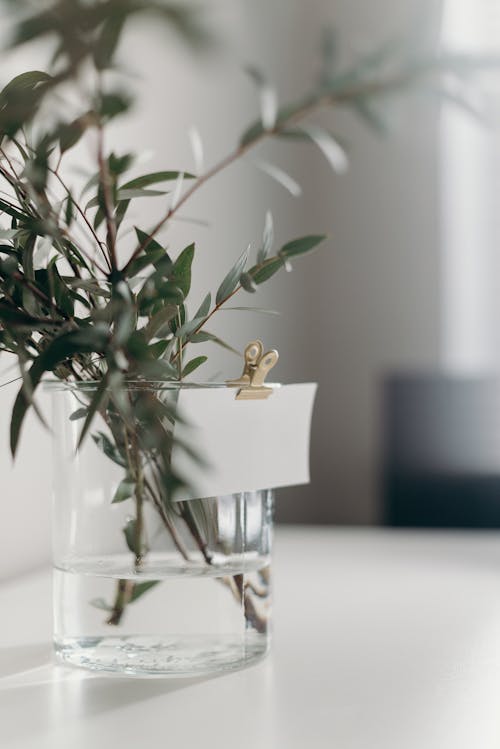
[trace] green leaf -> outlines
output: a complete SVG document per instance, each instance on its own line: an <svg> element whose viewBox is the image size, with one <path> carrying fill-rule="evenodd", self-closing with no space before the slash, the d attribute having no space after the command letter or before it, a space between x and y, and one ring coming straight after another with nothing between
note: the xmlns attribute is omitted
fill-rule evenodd
<svg viewBox="0 0 500 749"><path fill-rule="evenodd" d="M137 555L140 554L141 550L137 545L137 537L136 528L137 524L135 519L131 518L126 524L123 530L127 546L131 552Z"/></svg>
<svg viewBox="0 0 500 749"><path fill-rule="evenodd" d="M234 265L224 279L219 287L216 297L216 304L220 305L235 291L239 284L240 275L244 272L248 260L249 250L248 247L240 256Z"/></svg>
<svg viewBox="0 0 500 749"><path fill-rule="evenodd" d="M87 410L89 410L85 407L83 407L76 410L70 415L69 419L70 421L74 421L79 420L87 415Z"/></svg>
<svg viewBox="0 0 500 749"><path fill-rule="evenodd" d="M132 594L130 598L130 603L134 602L138 599L148 591L157 585L161 581L157 580L153 580L151 581L147 581L140 583L135 583Z"/></svg>
<svg viewBox="0 0 500 749"><path fill-rule="evenodd" d="M34 392L44 374L55 369L59 364L76 353L80 354L87 353L102 353L108 342L106 333L94 327L64 333L53 339L46 348L34 361L28 373L31 385L31 394ZM27 411L32 401L32 396L23 385L17 396L12 410L10 434L10 444L12 455L15 455L19 440L21 428Z"/></svg>
<svg viewBox="0 0 500 749"><path fill-rule="evenodd" d="M294 197L299 197L302 193L302 188L294 178L284 170L272 163L264 161L259 161L254 163L258 168L281 185Z"/></svg>
<svg viewBox="0 0 500 749"><path fill-rule="evenodd" d="M22 262L26 278L32 282L34 278L33 257L36 239L36 235L29 235L24 244L22 252Z"/></svg>
<svg viewBox="0 0 500 749"><path fill-rule="evenodd" d="M20 154L24 161L27 161L29 157L27 152L23 146L16 138L12 138L12 141L16 146Z"/></svg>
<svg viewBox="0 0 500 749"><path fill-rule="evenodd" d="M140 189L124 188L120 188L117 193L117 201L123 201L128 200L136 198L147 197L161 196L167 194L167 191L156 190Z"/></svg>
<svg viewBox="0 0 500 749"><path fill-rule="evenodd" d="M81 192L81 198L90 188L94 187L96 187L99 185L100 177L100 173L98 172L90 177L85 184Z"/></svg>
<svg viewBox="0 0 500 749"><path fill-rule="evenodd" d="M108 161L109 169L112 175L117 176L122 174L127 171L132 163L134 158L133 154L127 153L121 156L119 156L112 152L108 157Z"/></svg>
<svg viewBox="0 0 500 749"><path fill-rule="evenodd" d="M91 293L94 295L101 296L105 298L111 298L111 293L109 289L100 285L97 280L90 280L66 277L63 277L66 283L73 288L78 288Z"/></svg>
<svg viewBox="0 0 500 749"><path fill-rule="evenodd" d="M166 340L160 340L153 344L148 347L148 350L153 357L157 359L163 356L169 344L169 341L165 339Z"/></svg>
<svg viewBox="0 0 500 749"><path fill-rule="evenodd" d="M149 250L148 252L132 261L128 267L127 272L127 277L133 277L141 272L149 265L153 265L165 256L165 250L160 247L157 249Z"/></svg>
<svg viewBox="0 0 500 749"><path fill-rule="evenodd" d="M0 132L11 137L27 122L32 119L40 105L42 99L49 86L52 77L41 71L29 71L15 77L0 93Z"/></svg>
<svg viewBox="0 0 500 749"><path fill-rule="evenodd" d="M278 129L288 120L293 119L294 115L298 115L303 110L314 105L317 100L317 92L310 95L290 106L280 107L276 121L276 126ZM260 119L248 127L241 137L240 142L241 147L246 148L260 139L266 132Z"/></svg>
<svg viewBox="0 0 500 749"><path fill-rule="evenodd" d="M71 226L74 216L73 208L74 204L73 198L70 192L66 200L65 217L66 224L69 228Z"/></svg>
<svg viewBox="0 0 500 749"><path fill-rule="evenodd" d="M105 220L105 213L103 209L99 208L96 213L93 222L93 227L96 231Z"/></svg>
<svg viewBox="0 0 500 749"><path fill-rule="evenodd" d="M195 358L194 358L188 362L185 366L182 371L182 379L188 376L208 360L208 356L200 356Z"/></svg>
<svg viewBox="0 0 500 749"><path fill-rule="evenodd" d="M338 31L334 28L324 28L321 49L322 65L321 78L321 82L324 87L328 87L333 79L336 72L339 55Z"/></svg>
<svg viewBox="0 0 500 749"><path fill-rule="evenodd" d="M105 599L101 597L98 598L95 598L90 601L90 605L97 609L102 610L108 612L113 612L113 607L105 601Z"/></svg>
<svg viewBox="0 0 500 749"><path fill-rule="evenodd" d="M52 329L56 330L61 327L63 321L35 317L27 314L11 306L2 300L0 300L0 321L4 324L22 330L30 331L35 330L48 330Z"/></svg>
<svg viewBox="0 0 500 749"><path fill-rule="evenodd" d="M96 68L101 71L112 66L112 60L118 46L126 19L126 14L117 12L112 12L106 18L94 46L93 57Z"/></svg>
<svg viewBox="0 0 500 749"><path fill-rule="evenodd" d="M135 489L135 482L127 478L121 481L117 488L111 504L120 503L128 499L134 495Z"/></svg>
<svg viewBox="0 0 500 749"><path fill-rule="evenodd" d="M191 286L191 270L194 257L195 247L194 243L184 249L174 263L172 271L172 279L181 290L186 298L188 294Z"/></svg>
<svg viewBox="0 0 500 749"><path fill-rule="evenodd" d="M52 294L59 310L70 319L74 314L74 303L71 291L67 286L58 271L56 264L56 258L54 258L47 270L48 272L49 282L52 288Z"/></svg>
<svg viewBox="0 0 500 749"><path fill-rule="evenodd" d="M136 235L140 246L144 245L144 251L147 252L154 251L159 249L163 249L159 243L153 238L150 238L148 234L136 227L135 228Z"/></svg>
<svg viewBox="0 0 500 749"><path fill-rule="evenodd" d="M170 282L166 282L158 286L156 290L158 298L162 300L166 304L174 304L178 306L181 305L185 297L182 289Z"/></svg>
<svg viewBox="0 0 500 749"><path fill-rule="evenodd" d="M375 103L365 98L359 98L350 102L350 106L354 111L374 133L381 137L386 137L390 131L390 125L385 115L380 112Z"/></svg>
<svg viewBox="0 0 500 749"><path fill-rule="evenodd" d="M167 304L159 310L149 321L144 330L145 336L148 341L161 334L163 328L166 326L168 322L176 316L178 309L177 305Z"/></svg>
<svg viewBox="0 0 500 749"><path fill-rule="evenodd" d="M116 91L102 94L100 98L98 107L99 113L104 120L108 121L128 111L132 103L132 101L126 92Z"/></svg>
<svg viewBox="0 0 500 749"><path fill-rule="evenodd" d="M283 246L279 253L280 257L288 258L309 252L326 239L326 235L313 235L309 236L306 236L289 242Z"/></svg>
<svg viewBox="0 0 500 749"><path fill-rule="evenodd" d="M240 279L240 283L242 288L249 293L255 293L258 288L251 275L250 272L246 272L241 275Z"/></svg>
<svg viewBox="0 0 500 749"><path fill-rule="evenodd" d="M263 234L262 245L257 255L257 262L261 263L269 257L271 252L274 240L274 226L272 214L269 210L266 214Z"/></svg>
<svg viewBox="0 0 500 749"><path fill-rule="evenodd" d="M0 200L0 210L8 215L21 221L23 221L26 219L26 215L22 213L17 209L13 207L9 204L2 200ZM17 236L18 232L17 230L2 230L1 237L5 239L9 239L13 238Z"/></svg>
<svg viewBox="0 0 500 749"><path fill-rule="evenodd" d="M122 467L126 467L126 461L108 436L102 432L97 433L92 435L92 438L98 448L101 449L104 454L114 462Z"/></svg>
<svg viewBox="0 0 500 749"><path fill-rule="evenodd" d="M284 267L284 262L279 256L278 258L272 257L267 260L263 263L252 268L248 272L254 282L259 285L270 279L274 275L282 268Z"/></svg>
<svg viewBox="0 0 500 749"><path fill-rule="evenodd" d="M211 305L211 296L210 291L204 299L199 308L193 318L201 318L206 317L209 313Z"/></svg>
<svg viewBox="0 0 500 749"><path fill-rule="evenodd" d="M202 326L206 319L206 317L202 317L200 318L195 318L185 323L175 330L175 337L180 338L188 336L192 333L198 328Z"/></svg>
<svg viewBox="0 0 500 749"><path fill-rule="evenodd" d="M90 427L96 413L101 407L107 396L107 389L109 381L109 377L107 373L99 384L94 394L88 407L84 423L77 444L77 450L80 448Z"/></svg>
<svg viewBox="0 0 500 749"><path fill-rule="evenodd" d="M93 112L89 112L68 123L64 123L60 125L58 131L60 152L64 153L69 150L77 144L87 129L98 124L97 115Z"/></svg>
<svg viewBox="0 0 500 749"><path fill-rule="evenodd" d="M38 85L52 80L52 76L42 71L33 70L25 72L16 76L4 87L0 93L0 108L7 106L12 98L21 94L27 94L37 87Z"/></svg>
<svg viewBox="0 0 500 749"><path fill-rule="evenodd" d="M178 370L165 359L157 359L159 360L142 361L138 370L141 375L146 379L153 380L157 380L161 381L175 379L178 374Z"/></svg>
<svg viewBox="0 0 500 749"><path fill-rule="evenodd" d="M241 358L241 352L236 349L226 342L217 336L207 331L200 331L190 337L190 343L194 344L199 343L212 342L229 351L237 356Z"/></svg>
<svg viewBox="0 0 500 749"><path fill-rule="evenodd" d="M349 164L347 154L343 146L327 131L315 125L304 125L302 129L309 135L311 139L321 151L336 174L343 174L347 171Z"/></svg>
<svg viewBox="0 0 500 749"><path fill-rule="evenodd" d="M139 189L147 187L151 185L163 182L177 180L181 173L184 175L184 179L194 179L195 175L188 173L175 171L160 171L143 175L132 180L121 186L119 190Z"/></svg>
<svg viewBox="0 0 500 749"><path fill-rule="evenodd" d="M116 316L114 322L113 339L116 345L123 346L128 340L136 328L136 311L129 287L124 281L120 281L114 288L114 293L116 296L115 302L117 302L114 306Z"/></svg>

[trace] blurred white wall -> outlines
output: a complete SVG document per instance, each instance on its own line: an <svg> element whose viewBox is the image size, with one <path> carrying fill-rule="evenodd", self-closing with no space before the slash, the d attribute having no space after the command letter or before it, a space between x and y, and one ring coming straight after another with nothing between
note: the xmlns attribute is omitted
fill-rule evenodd
<svg viewBox="0 0 500 749"><path fill-rule="evenodd" d="M498 200L500 184L500 144L499 135L500 113L500 90L497 69L489 76L484 78L480 91L465 87L463 92L472 109L482 113L483 123L473 116L456 108L445 108L442 114L440 132L442 168L442 263L441 272L442 336L441 351L443 368L456 373L471 375L498 372L500 365L500 332L498 324L498 303L500 288L500 257L498 251L498 238L500 227ZM477 0L474 4L463 0L446 0L444 5L443 43L465 50L472 54L498 54L500 47L500 4L495 0Z"/></svg>
<svg viewBox="0 0 500 749"><path fill-rule="evenodd" d="M311 486L282 492L278 514L282 519L327 522L369 523L377 520L375 483L378 448L378 381L392 367L424 368L436 362L438 354L438 253L437 104L419 96L409 107L396 108L394 133L389 140L378 139L347 114L324 115L324 122L348 141L352 164L348 175L337 178L314 147L279 143L262 146L258 155L282 166L302 184L304 196L298 201L252 167L251 158L231 169L198 194L183 214L210 220L210 229L178 223L168 233L173 250L195 237L198 247L198 264L193 286L201 298L208 289L214 290L231 263L250 241L258 244L266 209L272 207L279 241L324 230L331 239L315 257L297 262L293 273L282 275L246 303L280 309L282 317L246 316L236 312L222 313L214 329L238 347L257 335L282 354L276 377L284 381L318 379L320 388L314 423ZM211 6L210 21L227 43L225 52L208 59L195 59L177 41L141 25L131 30L123 50L125 61L141 73L135 84L141 99L132 118L116 126L110 141L114 149L153 150L154 158L143 168L193 168L186 130L196 124L203 139L207 163L212 163L234 144L247 123L258 115L257 95L239 66L256 61L276 84L281 100L300 95L317 72L320 31L325 23L336 26L346 55L364 51L420 22L425 10L431 15L425 33L434 44L439 1L379 0L376 4L353 0L330 2L323 0L225 0ZM25 430L25 443L16 468L12 470L6 448L0 443L0 490L8 523L0 523L0 576L17 561L19 570L48 556L49 466L46 454L49 438L30 423ZM239 372L239 361L220 355L205 376L222 369L225 376ZM0 389L1 434L6 433L11 389ZM26 51L15 64L33 64ZM149 208L140 217L145 226L152 215Z"/></svg>

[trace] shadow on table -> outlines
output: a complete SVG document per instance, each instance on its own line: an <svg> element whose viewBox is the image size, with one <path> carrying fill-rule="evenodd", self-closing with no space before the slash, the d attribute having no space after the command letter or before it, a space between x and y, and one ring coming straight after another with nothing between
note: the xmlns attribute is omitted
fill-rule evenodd
<svg viewBox="0 0 500 749"><path fill-rule="evenodd" d="M219 677L219 675L198 677L154 678L135 678L111 677L62 666L54 663L50 644L40 643L10 648L0 648L0 720L2 739L8 741L37 735L43 737L44 732L61 731L66 726L101 713L167 695ZM29 722L24 718L29 705Z"/></svg>

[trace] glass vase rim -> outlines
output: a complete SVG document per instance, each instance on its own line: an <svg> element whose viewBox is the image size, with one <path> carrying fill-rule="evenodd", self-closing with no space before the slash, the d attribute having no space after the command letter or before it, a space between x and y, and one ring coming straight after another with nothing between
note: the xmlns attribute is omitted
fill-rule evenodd
<svg viewBox="0 0 500 749"><path fill-rule="evenodd" d="M154 392L159 391L173 391L193 389L233 389L237 386L228 383L224 381L210 382L193 382L157 380L125 380L120 389L128 391L131 390L137 390ZM60 379L45 379L42 384L44 389L51 392L71 392L94 391L103 383L101 379L79 381L79 382L59 380ZM266 383L266 387L277 388L281 387L281 383Z"/></svg>

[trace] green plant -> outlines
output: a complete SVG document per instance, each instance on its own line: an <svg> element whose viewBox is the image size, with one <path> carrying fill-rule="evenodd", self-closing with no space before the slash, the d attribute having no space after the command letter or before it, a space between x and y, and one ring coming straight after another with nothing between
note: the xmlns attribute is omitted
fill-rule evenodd
<svg viewBox="0 0 500 749"><path fill-rule="evenodd" d="M56 0L33 14L28 11L14 24L13 46L48 36L53 41L54 55L49 72L29 71L13 79L0 93L0 176L4 182L0 200L0 215L10 223L0 233L0 350L17 356L22 380L11 419L11 450L15 454L26 412L32 407L43 421L34 397L42 378L49 373L62 381L94 384L80 391L81 407L71 418L81 420L80 443L89 433L109 457L123 467L124 476L113 501L134 501L136 513L123 532L138 571L147 552L143 536L143 503L153 503L182 555L186 554L175 534L173 517L181 516L207 564L211 562L195 503L171 503L171 495L180 482L170 466L174 413L168 403L146 388L125 389L126 382L181 381L205 362L206 356L186 355L200 341L227 346L206 328L215 314L236 294L253 293L294 258L315 249L325 237L319 235L300 237L274 251L271 218L267 218L262 244L254 260L244 251L220 284L213 301L210 294L189 313L191 270L195 255L194 243L170 255L160 239L160 232L191 197L211 179L265 139L309 140L320 147L335 168L343 169L346 157L336 138L323 129L305 122L321 108L349 107L374 128L380 125L376 104L381 97L441 76L442 72L465 73L478 64L459 54L433 58L403 57L394 62L386 48L365 57L349 70L337 70L331 44L325 44L321 78L301 100L277 110L264 77L254 69L249 70L263 94L263 116L249 127L229 155L200 175L174 169L132 176L134 153L117 154L106 149L105 134L110 121L126 115L132 100L125 83L109 83L121 34L130 17L147 13L176 28L190 45L210 44L194 12L160 0ZM136 245L125 263L119 263L122 222L136 200L159 195L157 185L173 185L168 205L153 227L136 226ZM64 158L82 138L95 138L95 172L77 195L64 173ZM79 116L66 122L60 105L50 123L43 116L43 105L90 77L96 82ZM149 588L120 581L108 621L117 625L127 604ZM96 418L104 422L104 431L97 431Z"/></svg>

